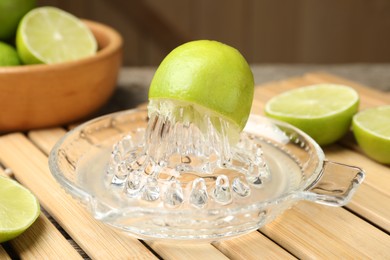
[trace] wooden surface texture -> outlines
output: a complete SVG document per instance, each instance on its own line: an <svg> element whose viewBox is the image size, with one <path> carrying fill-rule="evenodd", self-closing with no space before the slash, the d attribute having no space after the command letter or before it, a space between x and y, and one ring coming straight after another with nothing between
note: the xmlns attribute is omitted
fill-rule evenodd
<svg viewBox="0 0 390 260"><path fill-rule="evenodd" d="M300 202L273 221L259 230L234 239L207 244L169 243L138 240L120 233L94 219L80 204L64 191L51 175L48 166L48 155L54 144L67 132L68 126L55 128L36 130L25 133L8 133L0 136L0 174L15 179L27 187L38 197L43 209L41 216L25 233L15 239L0 245L0 259L20 258L25 259L75 259L80 258L103 259L251 259L292 259L296 258L309 259L315 258L324 259L390 259L390 166L379 164L365 156L359 148L350 133L337 143L324 148L327 159L338 162L362 167L366 172L366 178L349 204L344 207L330 207L304 201ZM378 91L333 75L322 73L310 73L301 76L264 84L256 87L252 113L261 114L265 103L273 96L285 90L316 83L327 82L346 84L355 88L361 96L361 109L390 103L390 93Z"/></svg>

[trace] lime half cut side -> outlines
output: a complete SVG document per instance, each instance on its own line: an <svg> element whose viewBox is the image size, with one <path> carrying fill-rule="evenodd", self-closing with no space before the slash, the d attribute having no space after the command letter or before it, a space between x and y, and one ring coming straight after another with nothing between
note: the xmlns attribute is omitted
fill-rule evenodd
<svg viewBox="0 0 390 260"><path fill-rule="evenodd" d="M14 238L24 232L38 217L40 213L40 207L37 198L27 189L15 181L5 177L0 176L0 243Z"/></svg>
<svg viewBox="0 0 390 260"><path fill-rule="evenodd" d="M358 112L359 98L358 93L352 88L347 86L334 84L316 84L287 91L274 97L268 101L265 107L265 114L270 117L287 122L299 128L308 134L321 146L327 145L333 143L345 135L350 128L353 115Z"/></svg>
<svg viewBox="0 0 390 260"><path fill-rule="evenodd" d="M353 121L352 127L354 135L358 144L367 155L371 158L381 163L390 164L390 105L386 106L381 106L364 110L360 112L354 116Z"/></svg>
<svg viewBox="0 0 390 260"><path fill-rule="evenodd" d="M89 28L80 20L76 17L60 9L52 7L40 7L32 10L25 15L18 26L16 43L19 54L22 60L26 64L34 64L41 63L50 64L75 60L93 55L97 50L97 42Z"/></svg>

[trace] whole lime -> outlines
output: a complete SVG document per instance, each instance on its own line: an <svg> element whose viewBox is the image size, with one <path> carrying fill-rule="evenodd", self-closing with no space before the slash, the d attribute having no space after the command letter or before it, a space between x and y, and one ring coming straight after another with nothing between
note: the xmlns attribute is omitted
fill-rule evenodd
<svg viewBox="0 0 390 260"><path fill-rule="evenodd" d="M170 99L187 102L198 105L233 123L238 129L242 130L247 122L252 104L254 89L254 80L252 72L246 60L237 49L217 41L205 40L199 40L186 43L176 48L167 55L158 68L152 80L149 92L149 99Z"/></svg>
<svg viewBox="0 0 390 260"><path fill-rule="evenodd" d="M17 52L16 49L12 46L6 43L2 42L0 42L0 66L15 66L20 65L20 60Z"/></svg>
<svg viewBox="0 0 390 260"><path fill-rule="evenodd" d="M20 20L29 10L33 9L36 5L36 0L0 0L0 39L4 40L8 40L15 36L16 31Z"/></svg>

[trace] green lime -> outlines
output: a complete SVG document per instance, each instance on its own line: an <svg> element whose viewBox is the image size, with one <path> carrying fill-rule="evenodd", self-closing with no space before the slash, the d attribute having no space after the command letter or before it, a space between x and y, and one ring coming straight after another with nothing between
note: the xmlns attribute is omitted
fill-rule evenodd
<svg viewBox="0 0 390 260"><path fill-rule="evenodd" d="M345 86L333 84L318 84L288 91L274 97L268 101L265 107L265 114L270 117L287 122L299 128L308 134L320 145L328 145L340 139L350 128L352 117L358 111L359 99L358 93L352 88Z"/></svg>
<svg viewBox="0 0 390 260"><path fill-rule="evenodd" d="M378 162L386 164L390 164L390 106L381 106L377 107L364 110L358 113L353 117L353 121L352 126L353 132L358 144L367 155Z"/></svg>
<svg viewBox="0 0 390 260"><path fill-rule="evenodd" d="M0 243L16 237L26 230L38 217L40 213L40 208L39 203L35 196L27 189L15 181L5 177L0 176Z"/></svg>
<svg viewBox="0 0 390 260"><path fill-rule="evenodd" d="M97 42L89 28L80 20L76 17L60 9L52 7L40 7L32 10L25 15L18 26L16 43L19 55L25 64L31 64L42 63L49 64L75 60L95 54L97 49Z"/></svg>
<svg viewBox="0 0 390 260"><path fill-rule="evenodd" d="M0 0L0 40L9 40L15 36L16 32L19 22L26 13L35 7L37 1L33 0Z"/></svg>
<svg viewBox="0 0 390 260"><path fill-rule="evenodd" d="M166 99L189 103L202 108L204 112L213 113L231 122L241 131L245 125L249 115L253 98L254 88L254 81L252 72L247 62L240 52L234 48L225 44L216 41L204 40L199 40L186 43L176 48L166 56L158 68L152 80L149 92L149 100Z"/></svg>
<svg viewBox="0 0 390 260"><path fill-rule="evenodd" d="M2 42L0 42L0 66L15 66L20 65L20 62L18 54L15 48L12 46L6 43Z"/></svg>

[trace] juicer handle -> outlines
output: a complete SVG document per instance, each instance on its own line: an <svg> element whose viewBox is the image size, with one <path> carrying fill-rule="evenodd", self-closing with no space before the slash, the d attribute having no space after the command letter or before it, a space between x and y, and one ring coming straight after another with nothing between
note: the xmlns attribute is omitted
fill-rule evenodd
<svg viewBox="0 0 390 260"><path fill-rule="evenodd" d="M348 203L358 187L362 182L365 176L364 171L360 168L343 164L330 161L324 161L323 169L318 180L316 181L314 185L304 192L304 198L314 202L331 206L343 206Z"/></svg>

